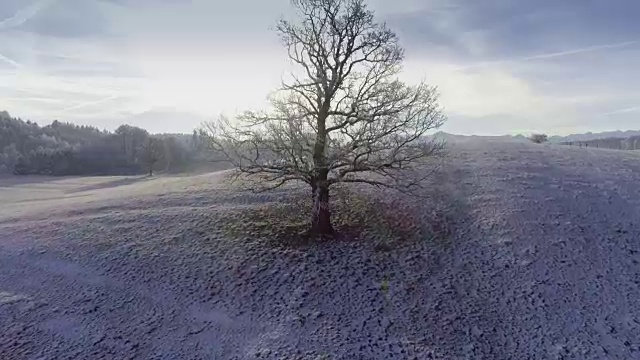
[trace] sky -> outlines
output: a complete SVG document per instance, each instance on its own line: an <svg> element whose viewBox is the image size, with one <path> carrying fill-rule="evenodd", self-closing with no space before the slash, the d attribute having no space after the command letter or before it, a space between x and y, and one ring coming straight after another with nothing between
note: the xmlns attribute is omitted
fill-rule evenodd
<svg viewBox="0 0 640 360"><path fill-rule="evenodd" d="M111 129L125 122L156 132L188 132L221 114L232 116L244 110L267 108L267 95L278 87L289 69L286 53L273 29L276 19L292 15L289 0L1 0L0 5L0 108L18 117L47 123L55 119ZM640 0L368 0L379 22L384 22L398 34L407 56L401 78L409 84L424 81L438 87L448 120L441 130L459 134L495 135L540 132L563 135L572 133L640 129L640 17Z"/></svg>

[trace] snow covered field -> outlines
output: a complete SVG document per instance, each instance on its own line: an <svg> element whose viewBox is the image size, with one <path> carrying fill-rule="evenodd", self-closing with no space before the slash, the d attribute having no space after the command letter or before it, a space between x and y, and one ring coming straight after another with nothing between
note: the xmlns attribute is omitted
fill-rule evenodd
<svg viewBox="0 0 640 360"><path fill-rule="evenodd" d="M450 237L407 242L384 252L375 248L374 241L335 242L282 249L249 236L231 238L225 230L230 220L241 223L243 210L287 199L287 190L265 195L238 194L224 186L222 172L188 177L0 178L0 359L385 359L640 359L640 153L543 145L482 139L451 144L448 164L438 176L432 192L441 194L437 201L416 200L412 207L424 217L442 208L456 209Z"/></svg>

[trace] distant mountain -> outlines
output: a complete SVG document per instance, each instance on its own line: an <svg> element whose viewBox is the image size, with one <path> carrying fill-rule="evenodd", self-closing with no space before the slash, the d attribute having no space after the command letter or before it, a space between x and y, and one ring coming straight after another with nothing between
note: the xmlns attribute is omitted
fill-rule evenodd
<svg viewBox="0 0 640 360"><path fill-rule="evenodd" d="M629 130L627 131L615 131L595 133L589 132L582 134L573 134L565 136L554 135L549 137L549 142L556 143L560 143L572 141L588 141L615 138L623 138L625 139L640 136L640 130ZM528 137L520 134L516 135L487 136L471 135L462 135L452 134L440 131L431 136L441 139L451 141L465 141L473 139L501 140L514 141L528 141Z"/></svg>
<svg viewBox="0 0 640 360"><path fill-rule="evenodd" d="M588 132L584 134L573 134L566 136L551 136L549 139L550 142L561 143L559 142L578 141L587 141L599 139L616 138L627 138L631 137L640 136L640 130L628 130L626 131L616 131L604 132L596 133Z"/></svg>
<svg viewBox="0 0 640 360"><path fill-rule="evenodd" d="M432 135L434 138L441 139L447 141L467 141L475 139L497 140L510 141L528 141L527 137L520 134L516 135L496 135L492 136L472 135L461 135L448 133L440 131Z"/></svg>
<svg viewBox="0 0 640 360"><path fill-rule="evenodd" d="M197 129L201 124L209 119L199 115L187 112L183 112L168 108L153 108L153 109L134 115L133 115L121 121L134 126L143 128L154 134L167 134L190 133L189 129Z"/></svg>

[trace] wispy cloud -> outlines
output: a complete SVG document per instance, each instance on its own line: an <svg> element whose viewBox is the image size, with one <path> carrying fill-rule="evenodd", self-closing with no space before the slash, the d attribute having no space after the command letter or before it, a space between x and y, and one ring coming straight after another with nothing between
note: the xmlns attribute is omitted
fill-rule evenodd
<svg viewBox="0 0 640 360"><path fill-rule="evenodd" d="M625 48L640 44L640 40L636 40L632 41L629 41L617 43L598 45L574 49L556 52L552 52L539 54L517 58L477 63L459 67L454 70L461 71L478 68L488 67L497 65L514 64L521 62L527 62L539 60L551 59L564 57L574 55L617 49Z"/></svg>
<svg viewBox="0 0 640 360"><path fill-rule="evenodd" d="M565 51L542 54L526 57L519 59L514 60L516 61L529 61L561 57L572 55L613 49L624 48L635 45L639 44L640 41L629 41L618 43L593 46L570 50Z"/></svg>
<svg viewBox="0 0 640 360"><path fill-rule="evenodd" d="M22 65L12 59L3 55L4 54L0 54L0 61L7 63L17 68L20 68L21 66Z"/></svg>
<svg viewBox="0 0 640 360"><path fill-rule="evenodd" d="M276 35L268 29L281 14L289 14L288 1L245 0L240 2L165 0L0 0L0 105L21 116L41 121L52 117L101 126L112 125L129 115L162 107L204 116L266 106L265 95L279 85L282 73L289 69ZM606 2L575 0L399 0L392 3L387 0L366 0L400 37L408 53L403 79L410 83L422 77L440 88L442 101L451 119L447 131L471 133L498 133L518 131L532 127L551 133L581 127L586 130L637 127L633 118L640 113L640 97L636 85L640 80L640 25L635 16L640 9L638 0L615 0L615 7ZM144 124L160 132L170 129L190 130L190 125L173 111L172 116L147 116ZM260 54L260 62L254 62L255 54Z"/></svg>
<svg viewBox="0 0 640 360"><path fill-rule="evenodd" d="M608 112L602 114L603 116L618 115L623 114L636 112L640 112L640 106L634 106L632 107L624 108Z"/></svg>
<svg viewBox="0 0 640 360"><path fill-rule="evenodd" d="M59 104L63 102L65 100L48 97L3 97L4 102L5 101L13 101L34 102L44 103Z"/></svg>
<svg viewBox="0 0 640 360"><path fill-rule="evenodd" d="M0 22L0 30L10 29L21 25L31 19L56 0L39 0L24 8L20 10L13 15L1 21Z"/></svg>
<svg viewBox="0 0 640 360"><path fill-rule="evenodd" d="M63 114L71 112L92 106L98 105L122 98L121 97L120 95L113 95L95 101L85 102L81 104L76 105L65 108L59 111L59 114Z"/></svg>

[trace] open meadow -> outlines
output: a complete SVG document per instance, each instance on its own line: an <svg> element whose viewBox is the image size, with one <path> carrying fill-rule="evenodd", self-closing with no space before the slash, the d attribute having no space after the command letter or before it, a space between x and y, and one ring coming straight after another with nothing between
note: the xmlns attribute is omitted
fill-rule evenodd
<svg viewBox="0 0 640 360"><path fill-rule="evenodd" d="M336 221L360 221L361 229L343 229L340 238L318 242L295 241L308 190L290 187L263 194L237 192L224 181L225 172L188 176L129 177L10 177L0 179L0 359L387 359L631 359L640 357L640 153L480 139L449 143L447 158L422 199L374 189L357 189L341 200L335 191Z"/></svg>

